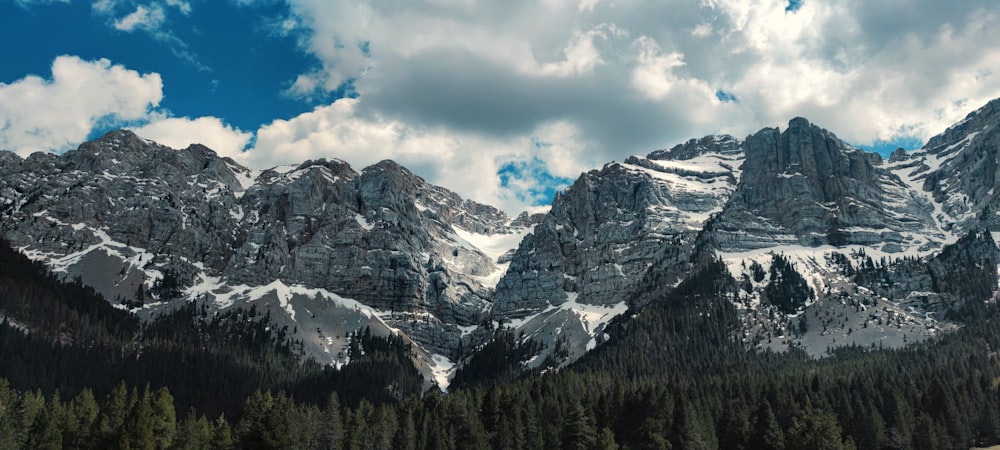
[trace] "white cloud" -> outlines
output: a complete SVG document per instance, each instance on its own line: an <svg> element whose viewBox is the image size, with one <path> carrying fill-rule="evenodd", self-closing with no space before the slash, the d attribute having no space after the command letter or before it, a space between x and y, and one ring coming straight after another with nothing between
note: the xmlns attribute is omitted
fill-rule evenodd
<svg viewBox="0 0 1000 450"><path fill-rule="evenodd" d="M174 14L172 8L184 16L188 15L193 11L189 0L160 0L137 5L131 12L119 17L123 10L128 11L136 2L128 0L96 0L91 4L92 12L108 20L108 26L125 33L144 32L154 39L167 46L176 57L200 71L211 72L211 68L202 63L194 50L170 28L172 24L169 15Z"/></svg>
<svg viewBox="0 0 1000 450"><path fill-rule="evenodd" d="M166 5L177 8L182 14L186 15L191 14L192 8L189 2L184 0L166 0Z"/></svg>
<svg viewBox="0 0 1000 450"><path fill-rule="evenodd" d="M60 56L53 61L51 78L47 80L36 76L29 76L9 84L0 83L0 148L11 149L24 156L35 151L64 150L83 142L97 123L121 123L145 118L162 99L162 81L158 73L142 74L119 65L112 65L108 59L86 61L74 56Z"/></svg>
<svg viewBox="0 0 1000 450"><path fill-rule="evenodd" d="M549 173L573 178L582 170L717 131L744 136L765 127L782 126L792 117L804 116L856 144L913 135L924 140L1000 93L1000 21L996 7L990 0L946 4L933 0L805 2L796 11L786 11L787 0L719 0L647 2L605 2L586 0L483 2L432 0L390 0L379 2L352 0L288 0L292 13L281 28L283 35L294 32L302 37L302 48L320 61L289 82L286 95L315 100L349 82L359 97L320 107L301 116L262 127L247 160L257 164L325 155L344 158L359 167L389 157L411 167L419 174L479 200L494 200L514 209L518 202L499 186L495 170L507 162L540 159ZM528 193L538 181L528 178L513 183ZM739 101L722 103L715 96L721 90Z"/></svg>
<svg viewBox="0 0 1000 450"><path fill-rule="evenodd" d="M838 2L805 1L797 11L785 11L787 0L721 0L642 2L582 0L479 2L464 0L287 0L291 11L264 25L275 35L299 37L302 49L318 61L282 86L288 96L315 101L350 83L358 99L337 101L288 120L277 120L259 129L255 148L238 156L257 166L323 156L344 158L359 168L383 158L393 158L430 180L482 201L496 200L513 209L517 204L499 184L495 171L509 161L540 159L549 173L573 178L582 170L719 131L744 136L765 127L782 126L793 116L804 116L857 144L904 135L926 139L1000 93L1000 11L991 0L944 2L936 0L845 0ZM98 0L92 7L120 20L122 28L149 31L142 23L157 24L157 6L170 20L189 0L143 2L142 14L134 1ZM231 150L242 144L244 131L198 119L175 119L160 125L195 128L195 121L207 134L230 137L220 144ZM719 89L739 99L735 102L720 102L715 95ZM166 38L182 57L187 47ZM242 6L255 0L235 0Z"/></svg>
<svg viewBox="0 0 1000 450"><path fill-rule="evenodd" d="M519 132L527 133L540 124L575 116L574 122L607 148L606 156L647 151L646 142L657 141L665 145L701 133L724 130L744 135L801 114L857 142L891 138L902 129L927 137L967 111L950 111L952 103L981 103L1000 94L1000 77L981 75L1000 71L994 56L1000 46L1000 24L993 3L982 0L946 5L930 0L919 0L916 5L900 0L881 1L805 2L795 12L786 11L787 1L704 0L700 2L603 2L591 1L505 2L503 9L488 3L425 0L370 3L357 1L289 0L298 26L306 31L305 49L320 59L321 69L305 71L289 91L304 97L317 90L333 91L350 79L361 96L362 108L416 124L434 123L456 131L471 131L461 117L435 117L436 111L405 116L388 103L373 103L381 92L392 92L401 104L411 99L397 95L403 75L432 60L440 66L433 76L447 78L440 85L474 85L539 99L524 106L536 114ZM645 130L632 141L620 141L620 136L593 134L601 131L584 123L599 120L601 97L620 102L660 102L660 109L634 108L634 115L656 113L665 126ZM556 98L532 94L534 76L576 77L581 81ZM714 103L714 90L723 88L740 99L739 105L708 111L704 103ZM472 73L469 65L480 65L501 70ZM676 121L693 109L700 111L694 119ZM648 119L622 116L623 123ZM488 129L489 122L476 125Z"/></svg>
<svg viewBox="0 0 1000 450"><path fill-rule="evenodd" d="M599 0L580 0L578 4L578 10L582 12L584 11L593 12L594 9Z"/></svg>
<svg viewBox="0 0 1000 450"><path fill-rule="evenodd" d="M206 145L221 155L243 159L242 151L252 140L253 134L226 124L219 118L211 117L185 118L169 117L169 112L157 108L163 97L163 83L158 73L141 74L105 59L86 61L74 56L60 56L53 61L51 78L47 80L33 75L9 84L0 83L0 149L13 150L24 157L35 151L65 151L78 145L95 132L123 126L133 127L137 134L175 148L182 148L195 143Z"/></svg>
<svg viewBox="0 0 1000 450"><path fill-rule="evenodd" d="M652 99L656 100L664 98L678 81L678 77L673 72L673 68L684 66L683 55L677 52L662 54L658 45L653 39L644 36L635 41L639 54L637 59L638 63L632 72L632 83L634 88Z"/></svg>
<svg viewBox="0 0 1000 450"><path fill-rule="evenodd" d="M135 11L119 19L115 20L113 24L114 28L121 31L130 32L139 29L149 31L156 31L162 26L166 18L163 8L156 4L148 6L138 5Z"/></svg>
<svg viewBox="0 0 1000 450"><path fill-rule="evenodd" d="M341 99L328 106L323 106L289 120L277 120L257 130L255 147L238 158L242 163L261 168L319 158L342 158L359 169L385 159L393 159L432 182L460 192L464 197L491 204L516 213L529 207L530 199L521 198L516 192L501 186L497 173L505 163L529 160L540 152L541 159L550 162L546 168L552 175L576 178L586 167L576 163L571 155L574 150L583 147L573 126L565 123L542 124L533 134L509 139L490 139L471 133L458 133L440 128L411 126L399 121L376 117L363 117L358 115L358 99ZM511 187L526 191L535 187L532 180L526 180L524 185ZM546 144L540 151L537 145L540 141Z"/></svg>
<svg viewBox="0 0 1000 450"><path fill-rule="evenodd" d="M561 61L549 62L542 64L538 72L545 75L552 75L561 77L584 74L592 71L596 66L605 64L595 44L595 39L607 39L609 33L613 34L616 30L614 26L602 24L589 31L585 32L574 32L574 35L563 51L565 59Z"/></svg>
<svg viewBox="0 0 1000 450"><path fill-rule="evenodd" d="M318 72L312 72L298 75L293 83L284 91L284 95L292 98L309 100L315 95L323 90L322 86L325 81L325 74Z"/></svg>
<svg viewBox="0 0 1000 450"><path fill-rule="evenodd" d="M115 10L119 2L118 0L97 0L92 3L91 7L94 12L104 15L112 14Z"/></svg>
<svg viewBox="0 0 1000 450"><path fill-rule="evenodd" d="M196 143L204 145L210 148L220 155L239 159L243 157L242 152L254 135L224 123L217 117L181 118L167 118L155 117L150 123L133 129L137 134L143 137L171 147L180 149Z"/></svg>

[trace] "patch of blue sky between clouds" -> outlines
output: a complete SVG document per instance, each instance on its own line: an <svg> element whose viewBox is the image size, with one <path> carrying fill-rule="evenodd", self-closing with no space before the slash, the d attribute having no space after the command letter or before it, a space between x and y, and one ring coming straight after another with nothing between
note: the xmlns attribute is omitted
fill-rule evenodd
<svg viewBox="0 0 1000 450"><path fill-rule="evenodd" d="M790 12L793 13L799 10L804 5L804 0L788 0L788 3L785 9L786 13Z"/></svg>
<svg viewBox="0 0 1000 450"><path fill-rule="evenodd" d="M862 149L866 151L878 153L884 157L887 157L898 148L902 148L908 151L918 149L923 146L924 142L919 138L911 136L900 136L887 140L876 140L870 144L855 145L855 147Z"/></svg>
<svg viewBox="0 0 1000 450"><path fill-rule="evenodd" d="M717 98L720 102L727 103L739 103L739 99L736 95L726 91L718 89L715 94Z"/></svg>
<svg viewBox="0 0 1000 450"><path fill-rule="evenodd" d="M550 204L557 193L565 190L573 181L572 179L555 176L548 171L545 162L539 158L535 157L527 161L514 161L503 164L497 172L502 187L510 192L520 201L533 206L542 206Z"/></svg>

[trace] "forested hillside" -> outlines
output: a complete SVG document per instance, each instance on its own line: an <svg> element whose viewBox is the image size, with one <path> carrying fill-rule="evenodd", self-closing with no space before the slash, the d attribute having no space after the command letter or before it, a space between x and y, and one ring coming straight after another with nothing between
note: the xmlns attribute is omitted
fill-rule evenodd
<svg viewBox="0 0 1000 450"><path fill-rule="evenodd" d="M756 351L733 337L740 324L725 293L736 286L721 263L712 263L667 295L650 292L646 307L609 328L612 340L567 369L517 376L511 369L530 357L532 346L501 330L483 354L514 349L506 363L471 364L451 393L422 392L401 340L374 337L364 332L353 337L352 362L341 371L298 360L294 344L268 328L268 314L250 310L234 316L206 318L195 304L149 327L143 326L77 284L64 284L6 248L0 266L6 320L0 334L0 355L3 359L0 387L0 448L385 448L408 449L541 448L738 448L768 449L835 448L945 449L1000 442L1000 366L995 351L1000 345L1000 319L993 308L957 332L900 350L845 348L822 360L811 360L798 350L780 354Z"/></svg>
<svg viewBox="0 0 1000 450"><path fill-rule="evenodd" d="M268 311L234 309L210 315L206 307L193 302L145 324L127 310L116 308L90 288L76 282L66 283L4 244L0 245L0 374L14 389L40 390L48 395L57 391L66 398L90 388L100 399L119 384L168 388L182 411L190 407L213 417L223 413L232 416L256 389L284 391L302 403L323 404L330 392L340 389L347 404L355 405L363 398L379 403L419 394L423 381L410 362L410 347L399 338L372 336L366 329L354 334L349 352L353 363L341 370L322 365L309 358L304 359L298 342L287 339L288 328L275 329Z"/></svg>

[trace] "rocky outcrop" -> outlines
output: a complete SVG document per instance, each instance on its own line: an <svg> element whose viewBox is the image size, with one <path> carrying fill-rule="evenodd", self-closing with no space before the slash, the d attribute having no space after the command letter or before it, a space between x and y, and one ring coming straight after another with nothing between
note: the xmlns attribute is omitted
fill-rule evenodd
<svg viewBox="0 0 1000 450"><path fill-rule="evenodd" d="M739 141L729 136L711 136L698 140L693 140L667 151L652 152L647 158L633 157L584 174L564 193L555 198L551 211L512 255L510 267L497 286L493 313L500 318L518 318L537 313L551 306L558 306L571 298L580 304L611 305L628 300L633 286L656 261L671 272L665 276L677 282L687 274L690 254L696 235L710 215L719 210L735 187L742 154ZM672 255L669 262L662 261L665 254Z"/></svg>
<svg viewBox="0 0 1000 450"><path fill-rule="evenodd" d="M992 231L1000 231L1000 218L996 213L1000 207L1000 192L995 188L1000 180L1000 164L998 160L998 149L1000 145L1000 98L990 102L940 134L931 138L922 149L909 155L909 164L901 164L895 169L902 179L909 181L916 187L930 193L934 201L941 204L941 216L936 218L945 230L961 234L974 227L982 219Z"/></svg>
<svg viewBox="0 0 1000 450"><path fill-rule="evenodd" d="M926 259L907 259L873 261L869 258L857 268L854 280L859 284L867 287L878 296L899 303L912 309L936 314L940 318L953 318L966 319L981 312L985 305L984 300L990 299L998 287L998 275L997 268L1000 263L1000 252L990 233L984 229L974 229L954 243L945 246L941 251Z"/></svg>
<svg viewBox="0 0 1000 450"><path fill-rule="evenodd" d="M734 252L786 245L818 246L881 245L889 252L929 244L923 236L933 234L932 206L921 198L912 196L904 182L883 167L883 161L878 155L854 149L829 132L809 123L806 119L795 118L785 131L769 128L748 137L745 143L746 157L739 186L716 221L712 223L712 238L722 252Z"/></svg>
<svg viewBox="0 0 1000 450"><path fill-rule="evenodd" d="M102 235L92 232L98 230L127 247L140 247L155 255L168 255L193 262L197 261L214 270L220 270L226 265L235 241L236 221L231 213L238 208L235 193L242 190L239 178L248 176L249 171L197 144L178 151L146 141L128 131L116 131L58 157L50 154L35 153L22 162L9 156L4 159L4 176L0 186L7 208L2 226L6 237L20 246L28 246L37 251L61 254L77 252L102 242Z"/></svg>

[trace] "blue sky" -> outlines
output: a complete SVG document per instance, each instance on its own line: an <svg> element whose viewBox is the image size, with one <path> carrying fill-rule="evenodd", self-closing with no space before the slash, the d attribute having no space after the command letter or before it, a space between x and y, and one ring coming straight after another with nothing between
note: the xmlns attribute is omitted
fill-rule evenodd
<svg viewBox="0 0 1000 450"><path fill-rule="evenodd" d="M277 1L254 6L241 6L233 2L207 1L196 3L186 15L176 8L164 7L170 29L177 41L160 39L150 33L120 31L111 26L115 18L93 11L90 2L75 1L20 5L14 2L0 2L0 15L3 25L0 29L0 40L19 44L0 46L0 60L12 63L0 65L0 81L10 83L30 74L46 74L57 55L76 55L87 60L106 58L136 71L160 73L165 80L161 107L178 116L217 116L242 129L252 130L277 118L290 118L311 109L311 103L282 94L282 86L288 87L303 68L314 63L314 58L297 49L296 36L279 36L272 18L288 15L288 6Z"/></svg>
<svg viewBox="0 0 1000 450"><path fill-rule="evenodd" d="M1000 93L1000 8L991 0L968 0L956 4L934 0L845 0L834 2L803 0L673 0L659 1L563 0L488 2L441 0L0 0L0 147L26 155L33 151L65 151L114 127L130 127L143 136L177 148L199 142L257 169L321 157L345 159L358 169L383 159L394 159L430 181L512 213L544 203L587 170L709 134L745 136L765 127L784 127L791 117L803 116L857 146L885 154L899 146L913 149Z"/></svg>

